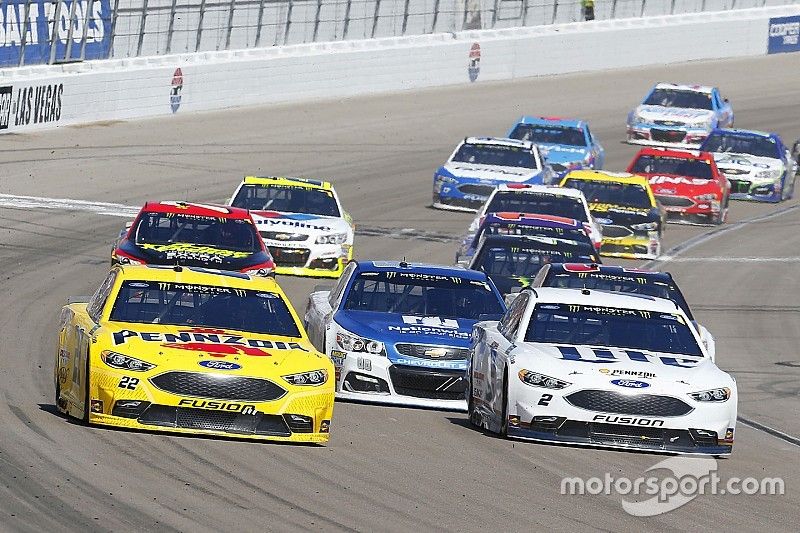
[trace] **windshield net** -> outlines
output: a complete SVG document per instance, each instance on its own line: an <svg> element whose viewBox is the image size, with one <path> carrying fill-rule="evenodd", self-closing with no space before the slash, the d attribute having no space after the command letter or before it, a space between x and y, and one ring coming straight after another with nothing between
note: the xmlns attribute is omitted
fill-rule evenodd
<svg viewBox="0 0 800 533"><path fill-rule="evenodd" d="M528 325L524 341L541 343L613 347L671 353L702 357L702 352L692 333L690 327L680 315L619 308L565 304L538 304Z"/></svg>
<svg viewBox="0 0 800 533"><path fill-rule="evenodd" d="M248 289L237 289L219 286L147 281L125 281L117 296L110 317L110 321L228 329L279 336L300 337L299 329L286 304L279 294Z"/></svg>
<svg viewBox="0 0 800 533"><path fill-rule="evenodd" d="M538 169L537 161L530 150L522 147L501 145L477 144L464 143L458 150L451 160L453 162L461 162L465 163L513 167L520 167L532 169Z"/></svg>
<svg viewBox="0 0 800 533"><path fill-rule="evenodd" d="M542 286L548 287L603 290L608 291L638 294L667 299L675 302L691 320L692 315L680 290L673 284L646 276L640 276L635 273L625 274L615 274L599 272L556 272L551 269Z"/></svg>
<svg viewBox="0 0 800 533"><path fill-rule="evenodd" d="M645 155L638 157L632 169L632 173L659 174L663 174L683 176L699 179L709 180L714 179L712 168L709 162L704 160L661 156Z"/></svg>
<svg viewBox="0 0 800 533"><path fill-rule="evenodd" d="M550 215L576 219L581 222L587 222L587 215L583 204L579 198L545 193L518 192L508 191L499 191L493 197L485 212L513 212Z"/></svg>
<svg viewBox="0 0 800 533"><path fill-rule="evenodd" d="M340 213L332 191L324 189L272 184L267 185L249 184L241 187L233 201L233 206L258 211L271 211L310 214L324 216L339 217Z"/></svg>
<svg viewBox="0 0 800 533"><path fill-rule="evenodd" d="M141 215L134 233L136 245L149 244L159 244L188 243L215 247L227 250L258 252L262 250L259 238L254 226L249 220L241 219L233 219L171 213L148 212Z"/></svg>
<svg viewBox="0 0 800 533"><path fill-rule="evenodd" d="M655 89L646 100L643 104L667 107L686 108L709 110L713 109L711 97L711 93L684 90L666 89Z"/></svg>
<svg viewBox="0 0 800 533"><path fill-rule="evenodd" d="M529 141L539 144L553 144L584 147L587 145L584 133L581 129L574 127L550 125L518 124L511 133L510 138Z"/></svg>
<svg viewBox="0 0 800 533"><path fill-rule="evenodd" d="M503 312L501 302L486 282L466 279L455 276L446 276L406 272L362 272L354 281L346 297L345 309L354 310L394 313L451 318L478 319L483 315L500 316Z"/></svg>
<svg viewBox="0 0 800 533"><path fill-rule="evenodd" d="M587 201L591 204L599 203L640 208L648 208L652 207L651 201L644 186L637 184L629 184L620 182L568 179L563 186L567 187L577 189L582 191Z"/></svg>
<svg viewBox="0 0 800 533"><path fill-rule="evenodd" d="M763 137L735 135L720 133L710 134L701 149L708 152L723 153L748 154L758 157L773 158L779 159L781 157L776 143L773 138Z"/></svg>

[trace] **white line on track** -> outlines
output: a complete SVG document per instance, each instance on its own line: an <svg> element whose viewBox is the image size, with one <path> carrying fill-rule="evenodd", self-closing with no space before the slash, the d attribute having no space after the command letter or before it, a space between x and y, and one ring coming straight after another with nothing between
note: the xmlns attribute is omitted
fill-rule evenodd
<svg viewBox="0 0 800 533"><path fill-rule="evenodd" d="M661 256L658 260L662 262L683 263L707 262L714 263L789 263L800 262L800 256L784 257L757 257L755 256L747 257L675 257Z"/></svg>
<svg viewBox="0 0 800 533"><path fill-rule="evenodd" d="M121 204L58 198L53 198L0 194L0 207L27 209L42 209L89 212L100 215L133 218L141 208Z"/></svg>

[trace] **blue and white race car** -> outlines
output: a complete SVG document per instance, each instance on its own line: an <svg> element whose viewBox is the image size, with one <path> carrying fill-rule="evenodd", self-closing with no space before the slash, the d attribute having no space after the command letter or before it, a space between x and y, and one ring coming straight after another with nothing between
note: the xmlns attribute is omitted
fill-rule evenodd
<svg viewBox="0 0 800 533"><path fill-rule="evenodd" d="M487 137L471 137L463 140L457 147L446 163L435 172L433 179L433 208L473 212L480 208L495 188L503 184L515 183L522 184L549 184L554 178L552 169L545 162L537 146L529 141Z"/></svg>
<svg viewBox="0 0 800 533"><path fill-rule="evenodd" d="M640 105L629 113L627 121L627 137L629 143L636 144L687 147L698 147L714 128L728 128L733 126L734 116L731 104L724 98L716 87L693 85L683 85L668 83L658 83L651 90Z"/></svg>
<svg viewBox="0 0 800 533"><path fill-rule="evenodd" d="M530 141L537 144L542 154L555 173L560 177L570 171L583 168L602 169L605 158L605 153L604 149L590 131L588 123L581 120L552 117L543 117L523 116L512 128L508 134L508 138Z"/></svg>
<svg viewBox="0 0 800 533"><path fill-rule="evenodd" d="M336 398L388 404L465 410L466 381L465 377L472 327L477 321L501 316L505 309L501 296L486 274L457 267L434 266L401 262L355 261L349 263L333 290L316 291L310 295L305 314L306 329L315 346L331 358L336 368Z"/></svg>
<svg viewBox="0 0 800 533"><path fill-rule="evenodd" d="M700 149L711 153L719 170L730 182L730 198L771 202L777 202L793 197L797 162L777 134L757 131L733 129L713 130Z"/></svg>

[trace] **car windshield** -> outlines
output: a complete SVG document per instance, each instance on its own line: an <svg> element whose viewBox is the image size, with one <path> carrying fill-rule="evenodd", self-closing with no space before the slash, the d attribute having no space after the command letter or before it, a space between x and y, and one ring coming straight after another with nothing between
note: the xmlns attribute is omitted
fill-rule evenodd
<svg viewBox="0 0 800 533"><path fill-rule="evenodd" d="M646 105L681 108L687 108L709 110L713 110L711 93L695 91L674 89L654 89L644 103Z"/></svg>
<svg viewBox="0 0 800 533"><path fill-rule="evenodd" d="M725 153L746 154L758 157L773 158L777 159L781 158L777 144L774 139L767 137L744 135L739 135L724 133L712 133L706 140L701 149L705 151L717 153Z"/></svg>
<svg viewBox="0 0 800 533"><path fill-rule="evenodd" d="M580 128L567 126L553 125L517 124L510 135L510 138L533 142L539 144L553 144L584 147L587 146L586 139L584 133Z"/></svg>
<svg viewBox="0 0 800 533"><path fill-rule="evenodd" d="M482 271L491 277L510 278L528 277L532 279L545 264L584 261L590 262L598 261L593 248L590 244L582 245L576 242L564 241L559 241L551 246L544 243L529 244L525 243L505 243L501 245L485 245L480 251L478 256L473 263L473 267Z"/></svg>
<svg viewBox="0 0 800 533"><path fill-rule="evenodd" d="M299 329L287 305L279 294L263 291L197 284L145 281L125 281L117 295L110 317L110 321L225 329L279 336L300 337Z"/></svg>
<svg viewBox="0 0 800 533"><path fill-rule="evenodd" d="M591 243L591 241L583 228L569 228L540 226L514 223L496 222L483 224L475 239L476 245L483 234L494 235L519 235L536 236L567 239L582 242Z"/></svg>
<svg viewBox="0 0 800 533"><path fill-rule="evenodd" d="M316 188L271 184L267 185L253 184L245 184L240 188L233 201L233 206L258 211L271 211L308 214L323 216L340 217L340 212L336 200L331 190Z"/></svg>
<svg viewBox="0 0 800 533"><path fill-rule="evenodd" d="M634 272L623 274L600 272L557 272L551 269L542 285L548 287L601 290L626 293L638 294L668 299L674 302L682 309L689 319L693 320L692 314L682 294L675 284L660 279L656 279L652 276L640 275Z"/></svg>
<svg viewBox="0 0 800 533"><path fill-rule="evenodd" d="M644 186L637 184L632 184L613 181L609 181L574 179L567 179L564 185L565 187L574 188L582 191L587 201L591 204L599 203L640 208L649 208L653 206Z"/></svg>
<svg viewBox="0 0 800 533"><path fill-rule="evenodd" d="M449 318L478 319L483 315L498 317L503 313L502 302L487 282L452 276L390 271L390 272L361 272L352 284L346 298L344 308L348 310L368 311Z"/></svg>
<svg viewBox="0 0 800 533"><path fill-rule="evenodd" d="M641 155L636 160L630 171L634 173L653 174L664 174L682 176L707 180L715 179L710 162L705 160L664 156L646 155Z"/></svg>
<svg viewBox="0 0 800 533"><path fill-rule="evenodd" d="M460 162L473 164L528 168L538 170L539 168L535 157L529 149L517 146L513 146L489 144L483 144L463 143L450 161L455 162Z"/></svg>
<svg viewBox="0 0 800 533"><path fill-rule="evenodd" d="M541 193L506 191L498 191L492 198L485 212L508 212L531 213L565 217L575 219L581 222L587 222L586 210L580 198L548 193Z"/></svg>
<svg viewBox="0 0 800 533"><path fill-rule="evenodd" d="M598 346L671 353L701 357L703 354L689 326L681 315L611 307L563 304L538 304L529 322L525 337L526 342L557 344Z"/></svg>
<svg viewBox="0 0 800 533"><path fill-rule="evenodd" d="M151 244L162 244L187 243L214 247L227 250L254 252L262 251L260 239L251 221L247 219L238 219L222 218L175 213L145 212L140 217L133 234L136 245Z"/></svg>

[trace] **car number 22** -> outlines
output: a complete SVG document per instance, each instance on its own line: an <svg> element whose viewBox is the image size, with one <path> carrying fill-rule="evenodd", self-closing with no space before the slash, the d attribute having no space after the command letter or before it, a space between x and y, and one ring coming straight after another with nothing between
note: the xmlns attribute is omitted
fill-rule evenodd
<svg viewBox="0 0 800 533"><path fill-rule="evenodd" d="M130 390L135 390L140 382L139 378L125 376L121 378L117 388L129 389Z"/></svg>

